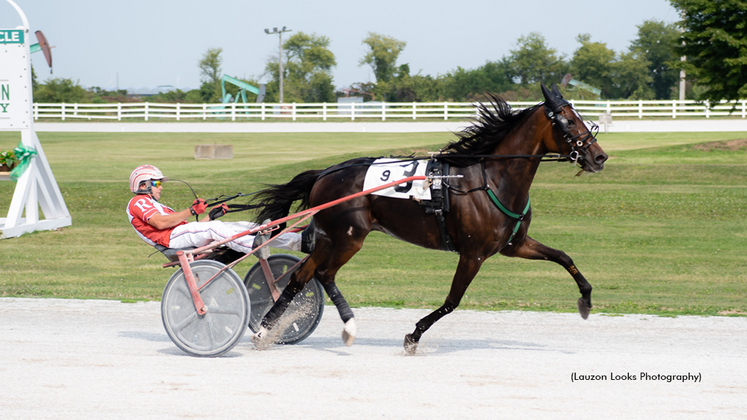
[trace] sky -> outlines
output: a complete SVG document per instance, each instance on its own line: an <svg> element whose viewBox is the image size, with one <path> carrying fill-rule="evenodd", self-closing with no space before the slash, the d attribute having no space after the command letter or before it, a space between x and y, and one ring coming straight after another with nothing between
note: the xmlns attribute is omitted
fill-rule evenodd
<svg viewBox="0 0 747 420"><path fill-rule="evenodd" d="M266 35L263 29L284 26L293 32L283 34L283 40L298 32L327 36L338 64L333 70L334 83L339 89L357 82L375 82L371 67L358 64L367 51L362 42L371 31L407 42L397 64L409 63L410 73L437 76L458 68L473 69L506 56L517 47L517 39L532 32L542 33L549 47L570 58L579 45L575 37L588 32L593 42L602 42L617 52L626 50L637 35L638 25L653 19L670 23L678 20L678 13L667 0L627 0L623 1L587 0L550 1L546 0L505 1L501 0L378 0L374 1L302 0L251 1L243 0L14 0L26 15L32 33L40 29L52 46L53 75L40 52L32 55L32 63L40 82L52 78L69 78L86 87L98 86L106 90L152 88L168 84L187 91L201 84L198 63L208 48L223 48L223 74L269 82L268 76L264 75L266 62L278 59L278 35ZM6 0L0 0L0 30L22 26L21 18Z"/></svg>

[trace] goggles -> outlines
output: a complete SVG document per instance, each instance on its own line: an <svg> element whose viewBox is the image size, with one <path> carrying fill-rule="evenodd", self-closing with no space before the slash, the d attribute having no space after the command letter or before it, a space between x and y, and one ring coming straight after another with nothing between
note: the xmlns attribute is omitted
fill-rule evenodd
<svg viewBox="0 0 747 420"><path fill-rule="evenodd" d="M160 180L151 180L150 182L152 187L157 187L155 188L161 187L162 183L162 181Z"/></svg>

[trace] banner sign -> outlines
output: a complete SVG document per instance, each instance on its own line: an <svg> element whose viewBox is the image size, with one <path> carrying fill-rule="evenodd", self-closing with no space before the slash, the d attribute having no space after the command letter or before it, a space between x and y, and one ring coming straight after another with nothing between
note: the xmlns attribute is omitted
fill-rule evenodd
<svg viewBox="0 0 747 420"><path fill-rule="evenodd" d="M25 44L24 37L24 30L18 30L0 29L0 44Z"/></svg>
<svg viewBox="0 0 747 420"><path fill-rule="evenodd" d="M25 30L9 29L0 29L0 79L0 129L18 129L29 128L32 116L30 113L31 107L29 102L31 97L30 92L31 87L29 49L25 43L27 39Z"/></svg>

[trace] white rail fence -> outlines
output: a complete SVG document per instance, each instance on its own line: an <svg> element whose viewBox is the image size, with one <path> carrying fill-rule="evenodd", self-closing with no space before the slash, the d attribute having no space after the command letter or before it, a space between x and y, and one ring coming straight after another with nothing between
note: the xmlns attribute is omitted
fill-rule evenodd
<svg viewBox="0 0 747 420"><path fill-rule="evenodd" d="M295 121L300 119L333 120L379 119L383 121L390 119L406 120L429 119L464 119L476 116L476 103L433 102L429 103L394 103L372 102L357 103L249 104L175 104L145 102L141 103L98 104L34 103L34 119L112 120L141 119L148 121L152 119L195 120L215 120L234 121L288 119ZM596 118L605 113L617 118L692 118L726 116L747 118L747 100L721 103L711 108L706 104L699 104L694 101L640 101L571 101L575 108L588 117ZM531 102L512 102L512 106L517 109L536 105Z"/></svg>

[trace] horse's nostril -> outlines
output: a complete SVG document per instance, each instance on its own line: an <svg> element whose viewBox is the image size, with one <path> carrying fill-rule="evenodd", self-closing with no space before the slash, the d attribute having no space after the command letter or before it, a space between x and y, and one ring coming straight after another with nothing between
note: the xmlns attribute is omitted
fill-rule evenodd
<svg viewBox="0 0 747 420"><path fill-rule="evenodd" d="M608 158L608 155L607 155L603 153L598 155L595 158L595 162L599 164L601 164L605 162Z"/></svg>

